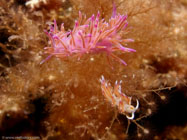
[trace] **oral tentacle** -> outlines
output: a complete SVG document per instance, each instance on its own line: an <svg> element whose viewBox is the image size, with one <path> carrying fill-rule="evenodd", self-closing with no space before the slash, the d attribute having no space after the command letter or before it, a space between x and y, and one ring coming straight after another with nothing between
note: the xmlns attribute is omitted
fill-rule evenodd
<svg viewBox="0 0 187 140"><path fill-rule="evenodd" d="M134 111L131 116L130 118L128 115L126 115L127 119L131 120L134 119Z"/></svg>
<svg viewBox="0 0 187 140"><path fill-rule="evenodd" d="M139 107L139 103L138 99L136 99L137 105L136 103L135 112Z"/></svg>

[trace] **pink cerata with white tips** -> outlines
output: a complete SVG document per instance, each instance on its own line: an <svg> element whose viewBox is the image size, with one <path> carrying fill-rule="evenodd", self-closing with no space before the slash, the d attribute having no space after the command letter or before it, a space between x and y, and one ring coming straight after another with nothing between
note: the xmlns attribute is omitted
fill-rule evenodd
<svg viewBox="0 0 187 140"><path fill-rule="evenodd" d="M79 60L85 54L91 54L106 53L109 60L111 58L119 62L124 65L126 65L125 61L121 59L113 53L118 52L124 53L127 52L135 52L135 50L130 48L125 47L122 45L126 45L126 43L134 41L132 39L128 39L128 38L125 39L120 36L121 32L125 32L125 30L128 24L127 21L127 15L116 14L116 9L114 5L113 12L112 16L107 23L104 19L100 19L100 13L98 12L97 16L93 15L87 19L85 15L84 17L80 11L79 14L79 19L76 21L73 29L69 31L65 31L64 29L64 25L62 23L60 30L59 30L57 26L56 21L54 21L54 26L51 26L50 30L49 32L45 31L50 40L50 44L52 44L47 47L45 47L45 53L49 54L49 56L44 60L40 63L44 62L53 56L59 57L62 58L74 57L78 59Z"/></svg>

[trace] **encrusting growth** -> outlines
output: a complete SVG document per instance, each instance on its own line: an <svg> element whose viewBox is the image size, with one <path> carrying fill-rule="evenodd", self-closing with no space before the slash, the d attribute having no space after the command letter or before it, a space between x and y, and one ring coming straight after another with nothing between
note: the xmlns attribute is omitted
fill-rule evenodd
<svg viewBox="0 0 187 140"><path fill-rule="evenodd" d="M121 114L127 115L126 116L129 120L134 119L134 114L139 107L139 101L136 99L137 104L136 107L132 106L131 104L131 100L132 98L128 96L121 92L121 85L120 85L122 81L119 82L119 83L116 81L114 88L112 87L110 83L109 84L107 80L106 82L103 75L100 80L102 92L104 96L107 100L108 101L113 105L111 106L116 106ZM131 114L131 116L128 115Z"/></svg>
<svg viewBox="0 0 187 140"><path fill-rule="evenodd" d="M39 7L40 3L44 2L42 3L47 4L47 0L30 0L28 1L27 1L25 5L30 7L32 9L36 8L34 7Z"/></svg>
<svg viewBox="0 0 187 140"><path fill-rule="evenodd" d="M64 58L72 57L78 58L78 60L85 54L91 54L106 53L109 60L110 57L124 65L126 65L125 61L124 61L115 55L114 52L135 52L135 50L130 48L125 47L122 45L126 45L126 43L134 41L131 39L125 39L121 38L120 33L121 32L126 28L128 24L126 20L128 15L124 15L116 14L116 8L114 8L112 16L109 21L110 22L106 22L103 18L102 20L99 19L100 15L99 11L97 15L98 16L93 15L89 18L87 20L85 15L84 17L80 11L79 13L79 17L78 21L75 21L75 24L74 29L66 32L64 29L64 25L62 24L60 29L59 31L55 20L54 22L54 26L51 26L50 30L49 32L45 31L50 40L51 44L49 47L45 47L45 53L49 54L49 56L44 60L40 63L44 62L53 56Z"/></svg>

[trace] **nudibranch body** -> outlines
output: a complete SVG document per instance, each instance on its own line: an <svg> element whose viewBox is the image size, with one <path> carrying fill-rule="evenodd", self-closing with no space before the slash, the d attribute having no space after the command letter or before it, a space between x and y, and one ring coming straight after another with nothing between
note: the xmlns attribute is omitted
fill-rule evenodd
<svg viewBox="0 0 187 140"><path fill-rule="evenodd" d="M111 106L116 106L121 114L127 115L125 116L129 119L134 119L134 114L139 107L139 102L140 101L136 100L137 104L135 108L132 104L131 106L131 100L132 98L128 96L121 92L121 82L122 82L121 80L118 84L117 80L114 87L114 89L111 85L111 84L106 81L105 80L103 75L100 80L102 92L104 96L107 100L108 101L113 105ZM131 114L131 116L128 115Z"/></svg>
<svg viewBox="0 0 187 140"><path fill-rule="evenodd" d="M98 12L97 16L93 15L89 18L87 20L85 15L84 17L80 11L79 13L79 17L78 21L75 21L75 25L73 29L66 32L64 29L64 25L62 23L60 30L59 30L57 26L56 21L54 21L54 26L51 26L50 30L49 32L45 31L50 40L51 44L50 46L46 47L45 48L45 53L49 54L49 55L46 59L41 62L42 63L49 59L52 56L54 56L62 58L68 58L73 57L78 58L78 60L85 54L95 54L102 53L102 52L106 53L108 58L110 58L110 57L124 65L126 65L125 61L124 61L115 55L114 52L122 52L120 53L129 52L135 52L135 50L130 48L124 47L124 45L128 45L126 43L134 41L131 39L123 39L121 36L121 32L125 32L124 31L128 24L126 20L128 15L124 15L116 14L116 8L114 8L112 16L109 21L110 22L107 22L103 19L100 20L100 13Z"/></svg>

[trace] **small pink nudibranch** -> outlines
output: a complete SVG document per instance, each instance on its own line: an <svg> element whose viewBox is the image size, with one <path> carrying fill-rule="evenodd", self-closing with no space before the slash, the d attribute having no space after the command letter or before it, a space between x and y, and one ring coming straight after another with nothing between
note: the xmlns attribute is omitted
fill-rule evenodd
<svg viewBox="0 0 187 140"><path fill-rule="evenodd" d="M50 30L49 32L45 31L50 40L51 44L50 46L46 47L45 48L45 53L49 54L49 55L46 59L41 62L42 63L49 59L52 56L54 56L62 58L73 57L78 58L78 60L85 54L95 54L102 53L102 52L106 53L108 58L112 58L117 61L125 65L126 65L125 61L124 61L115 55L114 56L114 52L122 52L120 53L129 52L135 52L135 50L130 48L129 48L122 46L129 42L133 42L133 40L131 39L124 39L120 36L122 31L126 28L128 24L126 20L128 15L124 15L116 14L116 9L114 8L112 16L109 21L110 22L107 22L103 19L100 20L100 13L98 12L97 16L93 15L89 18L87 20L85 15L84 17L80 11L79 14L79 19L76 21L73 29L66 32L64 29L64 25L62 23L60 30L59 30L57 26L56 21L54 21L54 26L51 26Z"/></svg>
<svg viewBox="0 0 187 140"><path fill-rule="evenodd" d="M112 87L110 83L109 84L107 80L106 82L103 75L100 80L102 92L107 101L108 101L113 105L111 106L116 106L121 114L127 115L125 116L129 119L134 119L134 114L139 107L139 102L137 99L136 102L137 102L136 107L132 106L131 104L131 100L132 98L128 96L121 92L121 83L122 81L119 82L119 83L116 81L114 88ZM131 116L128 115L131 114Z"/></svg>

